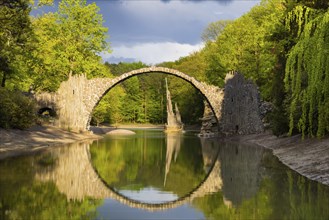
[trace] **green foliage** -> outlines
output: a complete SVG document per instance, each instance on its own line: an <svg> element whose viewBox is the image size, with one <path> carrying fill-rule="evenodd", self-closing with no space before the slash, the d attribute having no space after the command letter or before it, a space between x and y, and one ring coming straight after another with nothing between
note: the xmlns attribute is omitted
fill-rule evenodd
<svg viewBox="0 0 329 220"><path fill-rule="evenodd" d="M67 199L67 196L60 192L54 182L46 181L44 182L37 179L36 174L45 170L53 168L54 155L47 153L31 157L22 157L17 160L1 160L0 167L0 219L94 219L96 216L96 207L100 205L101 201L88 198L80 201Z"/></svg>
<svg viewBox="0 0 329 220"><path fill-rule="evenodd" d="M28 73L27 69L28 63L26 62L29 52L32 48L31 42L33 39L33 35L29 15L30 11L29 2L28 0L1 0L0 3L0 70L0 86L2 87L13 86L27 88L23 81L28 79Z"/></svg>
<svg viewBox="0 0 329 220"><path fill-rule="evenodd" d="M122 101L124 97L126 94L122 86L116 86L102 98L98 105L95 108L92 115L92 119L91 123L97 125L104 122L115 124L123 122L124 119L122 115L121 110L122 109L124 104Z"/></svg>
<svg viewBox="0 0 329 220"><path fill-rule="evenodd" d="M203 32L201 37L204 42L215 41L219 35L223 32L224 28L229 24L233 22L232 20L218 20L220 21L212 22L210 23Z"/></svg>
<svg viewBox="0 0 329 220"><path fill-rule="evenodd" d="M34 86L39 89L52 91L56 90L61 82L67 79L70 74L86 74L88 78L97 77L109 76L109 72L101 62L101 57L97 54L104 51L109 51L109 43L107 43L107 28L103 27L103 22L102 15L98 13L99 9L95 3L86 4L86 0L64 0L59 3L58 12L54 13L50 12L39 17L33 19L33 27L37 36L38 42L38 50L36 50L34 55L35 59L35 63L34 70L36 74L34 81Z"/></svg>
<svg viewBox="0 0 329 220"><path fill-rule="evenodd" d="M147 67L147 65L141 62L126 63L122 62L121 62L117 64L111 63L111 64L106 62L105 64L110 68L112 74L116 76L118 76L125 73L130 72L130 71L142 68Z"/></svg>
<svg viewBox="0 0 329 220"><path fill-rule="evenodd" d="M35 182L31 185L22 187L18 189L16 193L6 200L6 204L11 203L11 209L8 214L9 219L90 219L96 216L96 206L98 205L96 201L89 199L85 199L82 201L73 201L67 200L66 196L60 193L57 188L55 184L50 182L43 183Z"/></svg>
<svg viewBox="0 0 329 220"><path fill-rule="evenodd" d="M128 79L121 83L111 90L103 98L99 105L102 105L103 100L108 103L107 113L111 116L105 117L104 121L112 123L120 122L125 123L165 123L166 119L166 105L164 79L168 76L170 89L174 103L177 101L184 124L199 123L199 119L203 114L203 97L193 86L183 80L176 77L157 73L150 73L141 75ZM195 53L187 57L174 62L160 64L158 65L176 69L194 77L199 80L204 81L206 78L204 74L205 63L202 53ZM110 69L111 73L117 76L130 71L147 66L139 61L138 63L132 63L106 64ZM113 120L113 114L116 114L116 120Z"/></svg>
<svg viewBox="0 0 329 220"><path fill-rule="evenodd" d="M271 100L273 104L273 108L272 112L268 116L269 120L271 124L271 128L274 134L278 136L287 133L289 129L288 117L286 109L287 103L286 98L287 96L285 92L284 85L283 81L285 73L285 55L282 51L282 46L279 43L275 44L276 49L274 54L277 58L276 63L273 69L273 77L272 84L270 88L270 94Z"/></svg>
<svg viewBox="0 0 329 220"><path fill-rule="evenodd" d="M36 107L34 102L31 98L24 96L21 92L17 91L10 91L4 88L0 88L0 127L4 128L8 128L25 129L29 127L34 124L36 117Z"/></svg>
<svg viewBox="0 0 329 220"><path fill-rule="evenodd" d="M189 83L179 78L172 76L166 76L168 80L169 89L171 93L173 103L177 103L181 114L183 123L188 124L196 124L200 123L199 119L202 118L203 114L204 106L203 101L205 98L200 92ZM200 81L207 81L205 73L206 63L203 51L191 53L188 57L181 58L175 62L159 64L162 66L175 69L195 78Z"/></svg>
<svg viewBox="0 0 329 220"><path fill-rule="evenodd" d="M272 55L273 43L267 40L268 35L279 21L282 11L281 6L279 1L263 1L259 6L255 6L251 11L230 23L228 23L218 36L215 42L208 42L204 50L205 58L207 65L206 70L206 74L208 81L218 86L223 86L226 73L231 70L235 70L243 74L248 78L252 79L260 88L262 94L265 99L270 99L269 90L272 80L270 74L275 62L275 56Z"/></svg>
<svg viewBox="0 0 329 220"><path fill-rule="evenodd" d="M321 137L329 131L329 114L328 110L329 102L329 95L328 91L329 85L329 62L328 58L329 44L329 12L318 14L314 19L301 24L303 31L299 33L300 39L290 52L287 61L285 83L287 92L291 94L291 103L289 106L289 119L290 135L294 129L298 129L304 135ZM305 16L308 16L307 9L303 9ZM296 13L300 13L300 7L296 9Z"/></svg>
<svg viewBox="0 0 329 220"><path fill-rule="evenodd" d="M262 98L274 104L274 110L269 116L274 133L278 135L287 132L289 126L290 134L302 131L303 137L307 135L321 137L328 133L329 129L328 76L328 15L329 2L325 0L262 0L260 4L241 17L233 21L221 20L209 24L202 37L206 44L204 49L176 61L160 64L163 66L179 70L198 79L220 87L224 85L225 74L230 70L236 70L252 80L259 86ZM57 11L41 15L32 19L32 25L29 16L31 6L38 7L45 5L54 6L54 0L1 0L0 5L0 74L1 86L13 90L26 90L32 85L35 90L55 91L61 82L67 79L70 74L85 74L89 77L112 77L111 72L114 76L147 66L141 62L137 63L102 64L99 53L110 50L107 35L107 28L103 27L103 19L95 3L87 4L87 0L61 0ZM151 74L134 77L117 86L105 95L94 111L93 121L97 124L102 122L117 123L127 122L134 123L165 123L165 105L163 80L167 76L160 74ZM177 102L181 112L184 123L197 123L203 112L203 97L192 86L175 77L169 77L173 102ZM10 122L3 123L3 127L11 127ZM2 119L13 120L3 114Z"/></svg>
<svg viewBox="0 0 329 220"><path fill-rule="evenodd" d="M104 116L101 121L111 123L164 123L165 109L164 99L165 91L163 87L164 79L163 74L151 73L153 74L145 74L128 79L111 89L102 99L99 104L95 109L95 114L100 113ZM135 63L126 63L112 64L106 63L106 65L115 76L145 67L147 66L140 62Z"/></svg>
<svg viewBox="0 0 329 220"><path fill-rule="evenodd" d="M328 27L325 15L329 5L327 1L291 0L263 0L260 5L253 8L248 13L226 26L219 34L215 42L208 42L203 51L207 65L205 72L209 82L219 86L223 85L226 72L232 69L242 73L255 81L260 88L262 97L273 102L274 110L269 116L273 131L277 135L287 132L290 127L290 135L295 131L299 131L306 135L322 137L328 132L328 114L327 87L327 75Z"/></svg>

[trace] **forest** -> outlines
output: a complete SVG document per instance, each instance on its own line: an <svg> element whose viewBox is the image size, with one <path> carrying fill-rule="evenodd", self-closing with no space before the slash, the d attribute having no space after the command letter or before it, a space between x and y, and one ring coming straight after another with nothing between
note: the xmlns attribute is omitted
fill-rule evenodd
<svg viewBox="0 0 329 220"><path fill-rule="evenodd" d="M271 103L273 109L267 116L270 128L276 135L301 133L303 137L322 137L329 133L329 64L328 56L329 46L329 2L325 0L262 0L260 4L254 7L247 13L235 20L219 20L209 24L200 37L206 45L203 49L173 62L160 63L156 65L176 69L207 83L223 87L226 73L233 69L256 83L259 88L263 100ZM0 0L0 127L25 129L35 123L37 119L35 105L26 95L27 91L40 92L44 91L55 92L62 81L67 80L70 75L86 74L88 78L99 77L113 77L148 65L141 62L116 64L103 62L100 53L104 51L111 52L107 34L108 28L103 26L103 19L96 2L89 4L84 0L61 0L57 11L32 16L30 12L34 8L52 4L53 0L41 0L37 2L30 0ZM164 80L167 76L173 101L178 103L184 123L189 124L200 123L204 107L202 95L189 84L177 78L159 74L147 74L131 78L120 84L106 94L94 111L92 123L97 125L103 123L115 124L130 123L143 123L164 124L166 117Z"/></svg>

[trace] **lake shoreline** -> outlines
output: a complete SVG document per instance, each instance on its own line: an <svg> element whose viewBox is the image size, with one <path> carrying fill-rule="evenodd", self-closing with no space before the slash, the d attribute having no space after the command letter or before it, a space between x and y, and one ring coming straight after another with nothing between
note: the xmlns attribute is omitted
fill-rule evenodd
<svg viewBox="0 0 329 220"><path fill-rule="evenodd" d="M248 135L236 135L223 138L223 140L248 144L255 144L272 150L273 154L278 157L281 162L302 175L326 185L329 185L329 137L321 139L308 139L302 140L300 135L289 137L277 137L268 132ZM124 125L115 127L104 126L90 128L94 132L75 133L67 131L51 126L35 126L27 130L21 130L9 129L11 130L0 129L0 160L6 158L28 154L32 154L40 151L48 149L53 146L58 146L75 142L93 139L99 139L103 137L102 135L118 128L148 128L161 129L161 126L157 125L137 126Z"/></svg>
<svg viewBox="0 0 329 220"><path fill-rule="evenodd" d="M0 161L7 158L14 157L24 155L32 154L49 149L51 147L59 146L86 140L95 140L103 138L102 134L103 135L111 131L121 128L133 128L150 129L148 128L160 129L164 127L160 125L153 125L130 125L108 126L103 126L97 127L91 126L91 131L79 133L68 131L58 128L54 126L46 125L41 126L37 125L25 130L13 129L4 129L0 128Z"/></svg>
<svg viewBox="0 0 329 220"><path fill-rule="evenodd" d="M297 135L289 137L278 137L268 132L248 135L237 135L224 138L225 141L230 141L248 144L255 144L272 150L273 153L280 161L291 169L310 179L329 186L329 137L323 138L324 139L308 138L302 139L301 135Z"/></svg>
<svg viewBox="0 0 329 220"><path fill-rule="evenodd" d="M7 158L24 155L36 153L45 150L49 149L50 147L59 146L66 144L74 143L80 141L96 139L102 138L102 136L95 134L91 132L77 133L66 131L53 126L34 126L31 128L26 130L10 129L4 129L0 128L0 160Z"/></svg>

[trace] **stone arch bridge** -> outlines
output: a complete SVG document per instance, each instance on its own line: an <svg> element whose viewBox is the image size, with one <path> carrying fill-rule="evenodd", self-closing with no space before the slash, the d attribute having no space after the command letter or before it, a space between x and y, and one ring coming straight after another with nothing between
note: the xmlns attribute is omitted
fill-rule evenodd
<svg viewBox="0 0 329 220"><path fill-rule="evenodd" d="M93 109L105 94L116 85L134 76L149 73L160 73L172 75L181 78L192 85L203 94L208 104L212 111L212 117L217 125L225 121L225 125L220 125L222 132L237 133L253 133L263 131L263 126L259 114L259 107L258 92L256 87L252 82L244 80L243 76L232 73L228 74L225 80L226 82L225 88L220 88L197 80L193 77L179 71L173 69L153 66L153 67L137 69L113 78L95 78L88 80L85 75L80 75L70 76L68 81L62 82L58 91L54 94L40 94L35 96L41 108L50 107L57 113L58 119L55 124L62 128L73 131L81 132L89 130L89 125Z"/></svg>

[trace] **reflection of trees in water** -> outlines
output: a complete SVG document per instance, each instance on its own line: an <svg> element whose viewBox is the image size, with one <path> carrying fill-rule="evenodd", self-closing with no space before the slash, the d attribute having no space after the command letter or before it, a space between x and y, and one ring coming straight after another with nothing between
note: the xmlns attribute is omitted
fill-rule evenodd
<svg viewBox="0 0 329 220"><path fill-rule="evenodd" d="M47 175L56 169L58 161L56 154L51 151L35 155L10 159L4 164L0 164L0 219L91 219L96 217L96 208L100 205L100 201L89 198L79 201L68 200L66 195L60 192L58 187L55 182L46 180L41 182L39 178L34 179L35 175L40 178L40 175Z"/></svg>
<svg viewBox="0 0 329 220"><path fill-rule="evenodd" d="M151 131L144 139L144 134L138 134L139 138L133 138L125 140L114 139L107 143L100 141L97 147L91 146L92 163L102 178L107 184L119 190L132 190L136 191L144 188L151 187L176 194L179 197L186 195L202 181L206 174L203 169L202 152L196 136L184 138L182 134L169 134L166 136L162 133ZM163 184L166 177L166 185Z"/></svg>

